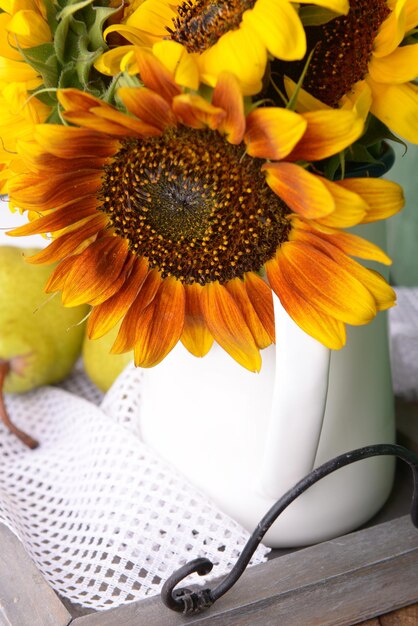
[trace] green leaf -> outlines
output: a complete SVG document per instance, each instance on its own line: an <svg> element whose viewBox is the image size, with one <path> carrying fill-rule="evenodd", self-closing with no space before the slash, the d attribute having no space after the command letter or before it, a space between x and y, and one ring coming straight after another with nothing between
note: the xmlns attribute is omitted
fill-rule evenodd
<svg viewBox="0 0 418 626"><path fill-rule="evenodd" d="M339 14L325 8L317 6L306 6L299 9L299 15L302 22L304 26L320 26L327 23L333 19L340 16Z"/></svg>
<svg viewBox="0 0 418 626"><path fill-rule="evenodd" d="M366 131L358 142L369 147L380 143L384 140L390 140L400 144L406 148L405 142L391 132L387 126L373 115L369 114L366 127Z"/></svg>

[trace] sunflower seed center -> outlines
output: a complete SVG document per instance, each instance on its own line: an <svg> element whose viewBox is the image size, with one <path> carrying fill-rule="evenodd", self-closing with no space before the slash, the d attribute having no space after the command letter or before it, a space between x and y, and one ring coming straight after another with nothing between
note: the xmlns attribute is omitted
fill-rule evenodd
<svg viewBox="0 0 418 626"><path fill-rule="evenodd" d="M211 47L226 33L239 27L244 12L254 6L256 0L186 0L177 7L177 15L173 20L173 28L167 27L169 38L185 46L188 51L200 53Z"/></svg>
<svg viewBox="0 0 418 626"><path fill-rule="evenodd" d="M146 258L151 268L157 268L163 277L172 276L187 284L198 283L202 285L217 280L224 283L249 271L259 271L267 260L273 257L280 243L287 240L290 227L288 217L290 210L268 186L261 170L262 161L245 155L245 147L228 144L220 134L209 130L196 130L182 127L165 131L160 137L125 140L110 164L105 167L100 195L101 209L107 214L116 233L129 241L130 249L138 255Z"/></svg>
<svg viewBox="0 0 418 626"><path fill-rule="evenodd" d="M372 54L375 38L381 25L390 13L386 0L350 0L350 9L348 15L336 18L321 27L309 30L308 36L311 41L311 47L316 46L303 86L313 95L330 106L337 106L342 96L349 93L356 82L363 79L367 75L369 62Z"/></svg>

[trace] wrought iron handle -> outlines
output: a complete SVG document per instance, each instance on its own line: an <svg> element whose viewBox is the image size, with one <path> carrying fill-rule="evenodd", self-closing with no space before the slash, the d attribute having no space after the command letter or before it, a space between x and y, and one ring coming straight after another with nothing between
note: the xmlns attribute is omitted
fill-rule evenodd
<svg viewBox="0 0 418 626"><path fill-rule="evenodd" d="M186 564L171 575L164 584L161 591L161 597L164 604L172 610L188 615L198 613L208 608L231 588L241 576L262 539L270 527L284 510L300 495L317 482L338 469L360 460L375 456L394 455L406 462L411 468L413 475L413 496L411 508L412 523L418 529L418 455L404 447L393 444L376 444L351 451L338 456L328 461L316 468L283 495L269 510L259 523L250 537L235 565L227 576L213 589L199 589L195 591L184 588L174 589L182 580L194 572L203 575L210 573L214 565L208 558L198 558Z"/></svg>

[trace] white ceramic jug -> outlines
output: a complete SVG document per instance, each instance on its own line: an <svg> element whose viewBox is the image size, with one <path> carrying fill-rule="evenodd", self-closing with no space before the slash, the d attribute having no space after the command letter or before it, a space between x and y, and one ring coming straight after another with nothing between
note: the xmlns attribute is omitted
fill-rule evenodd
<svg viewBox="0 0 418 626"><path fill-rule="evenodd" d="M260 374L250 373L238 365L216 345L204 359L195 359L179 344L159 366L144 372L144 379L141 427L144 440L216 502L220 508L251 531L266 512L282 494L315 467L341 453L366 445L394 442L394 412L389 361L386 314L380 313L370 325L348 329L347 346L340 351L331 352L302 331L290 318L275 297L276 331L276 346L263 351L263 366ZM379 457L361 461L339 470L316 484L296 500L274 524L263 541L272 547L291 547L322 541L354 529L372 517L384 503L391 490L394 467L393 457ZM383 224L375 224L360 232L375 241L381 241Z"/></svg>

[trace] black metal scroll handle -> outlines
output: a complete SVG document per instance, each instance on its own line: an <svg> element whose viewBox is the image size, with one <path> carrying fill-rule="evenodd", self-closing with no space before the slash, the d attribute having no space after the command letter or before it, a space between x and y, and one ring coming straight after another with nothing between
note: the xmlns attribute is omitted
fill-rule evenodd
<svg viewBox="0 0 418 626"><path fill-rule="evenodd" d="M163 585L161 593L162 600L167 607L175 611L188 615L198 613L208 608L231 588L243 573L252 556L265 534L281 513L300 495L316 482L338 469L360 460L374 456L395 455L410 465L413 475L413 496L411 508L412 523L418 528L418 455L404 447L393 444L376 444L351 451L334 458L315 469L281 497L270 509L259 523L249 539L235 565L228 575L213 589L203 589L194 591L184 588L174 589L182 580L193 573L204 575L209 573L213 569L213 564L208 558L197 558L186 564L171 575Z"/></svg>

